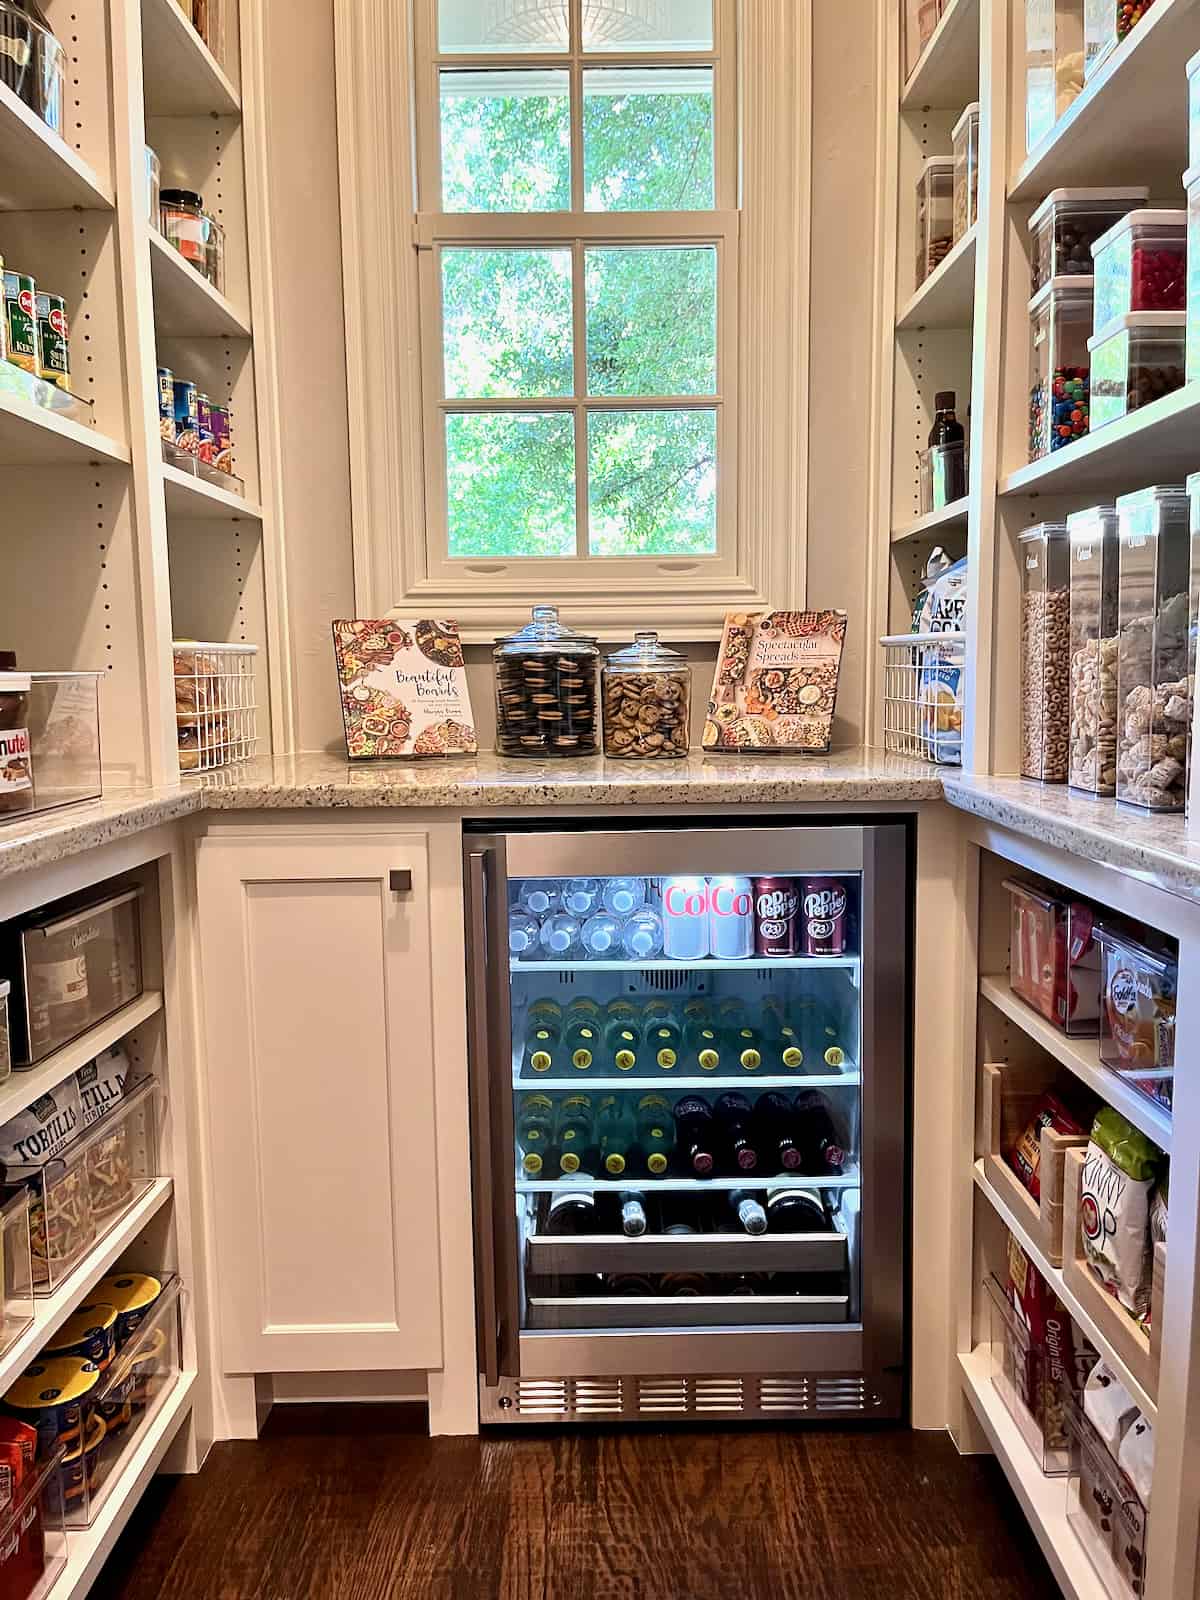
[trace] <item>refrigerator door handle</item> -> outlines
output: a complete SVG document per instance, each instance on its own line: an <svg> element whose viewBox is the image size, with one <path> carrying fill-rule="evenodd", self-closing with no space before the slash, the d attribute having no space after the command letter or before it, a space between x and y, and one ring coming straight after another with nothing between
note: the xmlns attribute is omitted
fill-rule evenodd
<svg viewBox="0 0 1200 1600"><path fill-rule="evenodd" d="M471 851L468 858L468 906L470 1030L469 1063L472 1115L475 1133L473 1144L475 1242L478 1267L480 1356L485 1383L490 1387L498 1386L500 1376L500 1329L496 1266L496 1246L493 1223L494 1188L490 1042L488 1018L489 971L487 936L488 907L486 852Z"/></svg>

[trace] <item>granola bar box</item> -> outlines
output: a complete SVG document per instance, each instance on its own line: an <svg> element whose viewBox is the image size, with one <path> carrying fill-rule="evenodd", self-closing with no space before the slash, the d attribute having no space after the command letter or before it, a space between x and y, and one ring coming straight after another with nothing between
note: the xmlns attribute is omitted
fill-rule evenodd
<svg viewBox="0 0 1200 1600"><path fill-rule="evenodd" d="M847 623L845 611L727 613L702 740L705 749L780 751L826 753L830 747L839 673Z"/></svg>
<svg viewBox="0 0 1200 1600"><path fill-rule="evenodd" d="M458 627L454 621L421 619L417 620L339 620L332 623L348 752L351 760L474 754L477 748Z"/></svg>

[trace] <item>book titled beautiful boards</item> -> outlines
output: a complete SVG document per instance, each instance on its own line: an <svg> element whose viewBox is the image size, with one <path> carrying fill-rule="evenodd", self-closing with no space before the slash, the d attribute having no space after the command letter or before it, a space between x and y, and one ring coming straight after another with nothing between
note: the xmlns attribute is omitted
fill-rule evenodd
<svg viewBox="0 0 1200 1600"><path fill-rule="evenodd" d="M826 753L829 749L848 616L841 610L727 614L702 739L705 749Z"/></svg>
<svg viewBox="0 0 1200 1600"><path fill-rule="evenodd" d="M474 754L477 748L457 623L445 620L336 620L332 624L349 758L353 760Z"/></svg>

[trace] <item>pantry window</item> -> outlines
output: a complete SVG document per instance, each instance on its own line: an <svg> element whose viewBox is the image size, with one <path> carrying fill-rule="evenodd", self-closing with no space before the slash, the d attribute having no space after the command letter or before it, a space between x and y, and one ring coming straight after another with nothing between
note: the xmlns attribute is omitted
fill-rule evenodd
<svg viewBox="0 0 1200 1600"><path fill-rule="evenodd" d="M717 577L736 573L735 415L738 236L733 0L417 0L415 31L419 284L427 573L444 587L474 576L515 597L551 585L581 594L663 584L669 571Z"/></svg>

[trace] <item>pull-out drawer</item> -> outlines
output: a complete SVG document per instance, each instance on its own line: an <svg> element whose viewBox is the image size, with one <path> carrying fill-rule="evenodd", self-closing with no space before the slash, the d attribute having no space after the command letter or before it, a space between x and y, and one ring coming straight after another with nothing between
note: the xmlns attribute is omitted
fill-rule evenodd
<svg viewBox="0 0 1200 1600"><path fill-rule="evenodd" d="M532 1330L547 1331L575 1329L692 1329L722 1327L737 1328L845 1323L848 1319L848 1298L845 1294L785 1295L766 1294L750 1296L636 1296L547 1298L531 1297L528 1303L528 1325Z"/></svg>
<svg viewBox="0 0 1200 1600"><path fill-rule="evenodd" d="M702 1234L698 1235L644 1234L636 1238L623 1235L531 1236L526 1245L528 1272L546 1276L596 1273L685 1271L749 1273L758 1272L839 1272L847 1266L847 1238L843 1232L825 1232L808 1234Z"/></svg>

